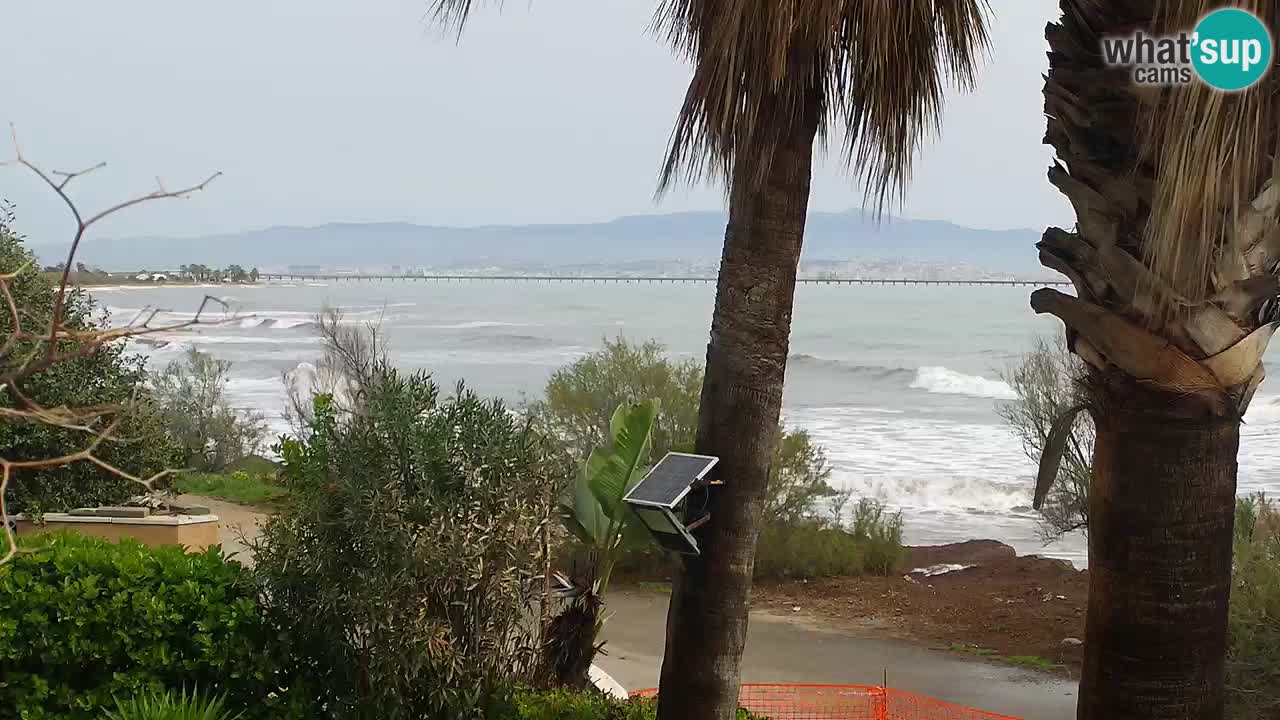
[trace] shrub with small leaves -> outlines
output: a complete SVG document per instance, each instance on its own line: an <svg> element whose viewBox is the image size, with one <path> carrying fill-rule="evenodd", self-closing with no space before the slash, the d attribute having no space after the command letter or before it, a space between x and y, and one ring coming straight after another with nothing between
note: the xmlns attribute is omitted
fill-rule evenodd
<svg viewBox="0 0 1280 720"><path fill-rule="evenodd" d="M485 401L462 389L445 398L425 374L405 376L382 364L373 373L358 410L341 414L329 395L316 396L308 433L280 444L281 480L291 500L270 520L253 549L269 615L287 637L288 654L330 720L456 720L495 717L488 709L500 687L529 679L535 657L533 629L546 565L544 534L551 520L553 493L558 480L569 472L548 443L496 401Z"/></svg>
<svg viewBox="0 0 1280 720"><path fill-rule="evenodd" d="M279 708L283 695L267 700L277 684L272 660L271 635L261 616L247 575L238 563L225 560L217 548L191 555L176 546L149 548L129 539L116 544L74 534L40 535L25 542L25 551L0 569L0 720L100 720L106 710L116 707L116 699L186 688L199 688L225 695L229 707Z"/></svg>

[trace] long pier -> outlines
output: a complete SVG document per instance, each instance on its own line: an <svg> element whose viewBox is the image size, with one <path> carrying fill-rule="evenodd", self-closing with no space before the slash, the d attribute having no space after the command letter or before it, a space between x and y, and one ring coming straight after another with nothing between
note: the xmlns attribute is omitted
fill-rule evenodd
<svg viewBox="0 0 1280 720"><path fill-rule="evenodd" d="M605 276L539 275L456 275L448 274L426 275L362 274L319 274L266 273L259 275L262 280L288 282L381 281L460 282L518 282L628 284L680 284L715 283L718 278L705 276ZM797 278L797 284L820 285L901 285L932 286L997 286L1018 287L1071 286L1067 281L1025 279L1003 280L833 278Z"/></svg>

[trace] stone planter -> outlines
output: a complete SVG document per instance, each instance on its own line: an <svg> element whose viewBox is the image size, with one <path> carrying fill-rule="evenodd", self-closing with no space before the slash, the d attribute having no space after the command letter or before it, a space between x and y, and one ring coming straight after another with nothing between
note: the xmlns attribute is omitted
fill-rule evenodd
<svg viewBox="0 0 1280 720"><path fill-rule="evenodd" d="M79 510L68 513L48 513L43 515L41 525L22 515L16 517L16 530L19 536L44 532L71 531L115 541L124 538L132 538L148 546L181 545L189 551L201 551L211 546L220 544L218 516L210 514L190 515L180 514L150 515L145 508L103 508Z"/></svg>

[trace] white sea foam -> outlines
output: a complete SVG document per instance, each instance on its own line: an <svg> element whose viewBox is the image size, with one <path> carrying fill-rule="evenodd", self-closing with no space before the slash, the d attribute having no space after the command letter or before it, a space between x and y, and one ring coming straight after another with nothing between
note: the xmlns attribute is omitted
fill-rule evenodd
<svg viewBox="0 0 1280 720"><path fill-rule="evenodd" d="M242 328L262 328L289 329L313 325L313 319L309 317L288 316L284 317L273 317L256 314L242 319L238 325Z"/></svg>
<svg viewBox="0 0 1280 720"><path fill-rule="evenodd" d="M976 567L976 565L968 564L943 563L933 565L923 568L918 568L911 570L909 574L920 574L926 577L930 577L957 572Z"/></svg>
<svg viewBox="0 0 1280 720"><path fill-rule="evenodd" d="M194 336L186 336L182 339L197 345L217 345L228 344L273 346L278 345L318 345L324 342L322 337L308 335L289 337L276 337L268 335L237 335L201 334Z"/></svg>
<svg viewBox="0 0 1280 720"><path fill-rule="evenodd" d="M1254 425L1275 424L1280 423L1280 396L1256 396L1245 415L1245 423Z"/></svg>
<svg viewBox="0 0 1280 720"><path fill-rule="evenodd" d="M1017 396L1007 383L982 377L963 374L944 367L926 366L918 369L916 376L909 387L934 393L964 395L975 397L1005 400L1012 400Z"/></svg>
<svg viewBox="0 0 1280 720"><path fill-rule="evenodd" d="M484 351L474 350L441 350L415 351L398 353L397 357L402 363L416 367L434 368L443 365L530 365L556 367L573 362L593 351L594 348L582 346L567 346L519 351L503 350Z"/></svg>
<svg viewBox="0 0 1280 720"><path fill-rule="evenodd" d="M427 325L422 327L433 329L474 329L504 327L524 327L528 324L515 322L497 321L479 320L448 324Z"/></svg>

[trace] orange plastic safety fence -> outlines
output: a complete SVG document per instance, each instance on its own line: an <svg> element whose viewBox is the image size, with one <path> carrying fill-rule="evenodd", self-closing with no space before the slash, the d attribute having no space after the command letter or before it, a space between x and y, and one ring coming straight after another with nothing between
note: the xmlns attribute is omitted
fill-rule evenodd
<svg viewBox="0 0 1280 720"><path fill-rule="evenodd" d="M772 720L1020 720L1008 716L993 714L886 688L870 686L756 684L743 684L739 698L740 705L758 716ZM633 692L633 697L656 696L656 689Z"/></svg>

